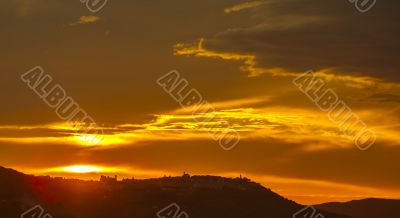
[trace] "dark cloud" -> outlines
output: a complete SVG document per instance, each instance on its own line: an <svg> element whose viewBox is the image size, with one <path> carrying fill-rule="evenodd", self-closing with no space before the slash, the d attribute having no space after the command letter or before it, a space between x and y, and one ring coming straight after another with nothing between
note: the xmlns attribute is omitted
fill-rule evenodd
<svg viewBox="0 0 400 218"><path fill-rule="evenodd" d="M398 95L383 93L379 93L381 94L375 94L371 96L370 95L370 99L375 100L381 102L389 102L400 103L400 96Z"/></svg>
<svg viewBox="0 0 400 218"><path fill-rule="evenodd" d="M379 1L372 10L366 13L361 13L349 1L291 0L284 1L271 1L253 10L254 18L258 24L246 27L232 28L219 33L206 41L205 48L216 51L255 55L259 66L265 68L282 68L292 71L301 72L311 69L317 70L327 68L334 68L340 72L351 73L362 75L370 75L396 81L400 81L399 73L400 65L398 59L400 28L400 16L397 10L400 2L392 0Z"/></svg>

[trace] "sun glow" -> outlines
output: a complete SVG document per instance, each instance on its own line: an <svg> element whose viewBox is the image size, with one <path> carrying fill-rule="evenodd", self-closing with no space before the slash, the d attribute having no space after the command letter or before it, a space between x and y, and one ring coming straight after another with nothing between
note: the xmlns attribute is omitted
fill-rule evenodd
<svg viewBox="0 0 400 218"><path fill-rule="evenodd" d="M84 165L73 165L75 166L70 166L61 168L61 172L62 171L73 173L91 173L95 172L96 173L104 171L104 169L99 167Z"/></svg>
<svg viewBox="0 0 400 218"><path fill-rule="evenodd" d="M63 173L84 174L89 173L87 174L94 173L130 173L132 172L128 169L124 168L114 168L103 166L94 165L76 164L77 165L64 166L53 168L36 171L33 173L48 173L52 174L56 173Z"/></svg>
<svg viewBox="0 0 400 218"><path fill-rule="evenodd" d="M80 135L75 137L76 141L80 143L80 144L84 144L89 146L94 145L100 145L102 143L103 139L103 137L96 135L92 135L86 134L88 135Z"/></svg>

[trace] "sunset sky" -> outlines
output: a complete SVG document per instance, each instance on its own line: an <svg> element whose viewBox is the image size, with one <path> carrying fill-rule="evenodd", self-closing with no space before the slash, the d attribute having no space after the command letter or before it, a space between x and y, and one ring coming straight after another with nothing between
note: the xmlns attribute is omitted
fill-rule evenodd
<svg viewBox="0 0 400 218"><path fill-rule="evenodd" d="M297 202L306 204L374 197L400 199L400 67L399 52L400 27L399 2L395 0L379 0L371 10L361 14L352 2L345 0L264 0L248 2L240 0L172 0L168 1L126 0L108 0L107 5L98 13L91 12L78 0L3 0L0 9L1 56L0 103L0 165L31 174L69 177L85 179L98 179L100 175L118 175L122 178L151 178L184 173L236 177L242 174L284 196ZM312 69L377 135L376 143L367 151L362 151L304 94L291 82L299 75ZM104 131L103 139L98 145L90 145L59 117L19 76L40 65L96 122ZM241 140L233 150L225 152L198 121L157 84L157 80L172 70L177 70L215 109L213 116L230 123L233 129L240 133Z"/></svg>

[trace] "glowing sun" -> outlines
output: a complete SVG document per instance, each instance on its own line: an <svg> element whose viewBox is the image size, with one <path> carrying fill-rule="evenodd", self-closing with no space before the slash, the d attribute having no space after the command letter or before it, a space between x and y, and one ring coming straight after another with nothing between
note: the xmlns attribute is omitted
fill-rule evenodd
<svg viewBox="0 0 400 218"><path fill-rule="evenodd" d="M77 165L73 165L75 166L70 166L62 168L61 170L66 172L75 173L85 173L102 172L103 170L102 168L93 166Z"/></svg>

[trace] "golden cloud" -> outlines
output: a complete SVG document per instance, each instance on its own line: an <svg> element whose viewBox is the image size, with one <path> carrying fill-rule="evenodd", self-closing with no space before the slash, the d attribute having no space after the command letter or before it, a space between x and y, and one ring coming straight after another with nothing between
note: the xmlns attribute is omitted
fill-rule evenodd
<svg viewBox="0 0 400 218"><path fill-rule="evenodd" d="M74 25L80 25L85 24L94 23L100 20L101 20L101 18L97 16L93 16L91 15L89 16L81 16L77 22L71 24L69 24L73 26Z"/></svg>
<svg viewBox="0 0 400 218"><path fill-rule="evenodd" d="M178 109L162 114L155 114L153 120L147 123L141 124L130 123L103 127L105 134L101 136L103 140L99 145L92 145L87 143L87 139L97 136L77 134L67 124L52 124L28 127L6 126L0 127L0 141L29 144L52 143L57 143L75 145L86 147L110 148L115 146L130 145L145 141L183 141L211 139L210 133L225 131L222 122L227 121L233 129L239 133L242 140L262 140L266 138L274 139L287 143L302 143L304 151L347 148L354 146L352 141L332 122L328 118L326 114L313 108L297 108L281 106L260 106L260 103L269 101L268 97L257 97L213 103L215 110L202 113L194 113ZM398 124L396 118L391 118L395 114L387 114L386 120L375 118L374 114L382 114L384 109L371 108L357 111L360 116L377 133L379 141L384 141L388 144L395 144L399 141L398 130L392 127ZM11 129L19 133L18 138L15 134L11 137L6 134ZM33 136L31 132L35 129L42 129ZM51 135L55 130L59 135ZM47 135L43 129L49 130Z"/></svg>
<svg viewBox="0 0 400 218"><path fill-rule="evenodd" d="M233 6L225 9L224 12L226 13L230 13L242 11L242 10L254 8L259 6L265 3L261 1L254 1L252 2L247 2L236 5Z"/></svg>
<svg viewBox="0 0 400 218"><path fill-rule="evenodd" d="M204 47L205 39L201 37L196 43L179 43L174 46L174 55L183 56L190 56L210 58L218 58L231 61L242 61L243 65L239 68L244 72L248 72L249 77L255 77L264 74L270 74L274 76L281 76L296 77L305 72L295 72L280 68L265 68L257 66L257 56L250 54L245 54L224 52L212 51ZM386 82L381 79L369 76L358 76L341 73L337 73L334 69L323 69L314 73L315 77L320 77L324 79L328 82L333 81L338 81L343 82L344 85L354 88L374 88L385 89L400 88L400 83Z"/></svg>

